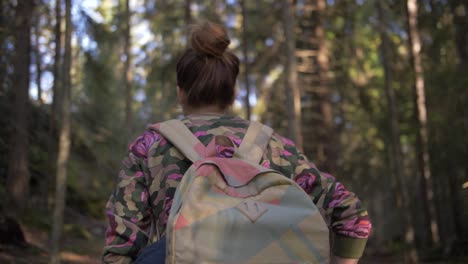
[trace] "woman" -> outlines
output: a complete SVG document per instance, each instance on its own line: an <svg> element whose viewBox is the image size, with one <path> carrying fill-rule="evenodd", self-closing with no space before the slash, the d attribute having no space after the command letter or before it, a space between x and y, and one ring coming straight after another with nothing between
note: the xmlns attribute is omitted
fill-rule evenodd
<svg viewBox="0 0 468 264"><path fill-rule="evenodd" d="M123 162L123 168L118 176L117 185L107 205L106 211L109 221L103 259L105 263L132 263L146 246L158 239L152 229L152 223L156 223L158 234L164 234L169 212L176 188L186 170L191 164L176 148L155 130L147 130L129 146L129 153ZM190 46L181 56L176 66L179 101L185 114L183 122L202 143L208 144L214 136L224 136L239 146L249 125L249 121L230 115L229 110L235 100L235 84L239 69L239 59L231 52L226 50L230 41L223 27L210 23L203 23L193 27L190 39ZM263 157L262 165L293 177L321 210L323 216L334 235L332 263L357 263L358 258L362 255L371 227L367 213L356 196L347 190L331 176L318 170L295 146L294 142L274 133ZM219 144L216 148L218 157L232 157L233 146ZM155 245L163 252L164 243L160 241Z"/></svg>

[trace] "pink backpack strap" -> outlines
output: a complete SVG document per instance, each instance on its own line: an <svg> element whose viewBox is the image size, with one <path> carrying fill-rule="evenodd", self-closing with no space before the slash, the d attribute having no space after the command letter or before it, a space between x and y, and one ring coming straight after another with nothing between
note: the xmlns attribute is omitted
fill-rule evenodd
<svg viewBox="0 0 468 264"><path fill-rule="evenodd" d="M255 121L251 121L246 133L239 147L234 155L239 158L249 161L256 164L259 164L263 156L265 150L270 141L271 137L273 133L273 129L260 123Z"/></svg>
<svg viewBox="0 0 468 264"><path fill-rule="evenodd" d="M182 121L176 119L172 119L158 124L153 127L158 131L178 149L186 157L193 162L200 160L209 156L209 153L207 153L207 149L204 145L188 128Z"/></svg>

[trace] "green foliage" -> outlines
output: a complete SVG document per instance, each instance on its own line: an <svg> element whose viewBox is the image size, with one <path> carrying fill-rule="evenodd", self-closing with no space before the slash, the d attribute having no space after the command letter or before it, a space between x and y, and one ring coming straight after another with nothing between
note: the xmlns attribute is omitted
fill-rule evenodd
<svg viewBox="0 0 468 264"><path fill-rule="evenodd" d="M64 230L65 236L72 236L77 238L81 238L89 240L92 238L93 238L89 231L84 228L83 226L75 224L65 224L64 226Z"/></svg>
<svg viewBox="0 0 468 264"><path fill-rule="evenodd" d="M103 219L105 215L103 209L112 189L114 181L107 179L105 181L102 179L93 179L93 177L88 175L89 171L79 174L71 173L69 181L67 185L67 197L66 204L81 214L89 216L98 219ZM91 167L85 165L79 169L81 170ZM88 190L97 190L91 194Z"/></svg>
<svg viewBox="0 0 468 264"><path fill-rule="evenodd" d="M187 42L184 0L140 1L143 5L132 6L132 108L134 119L130 128L125 126L125 92L123 70L124 21L123 0L101 0L95 10L85 10L86 1L76 1L75 26L73 49L72 125L71 152L68 170L67 205L82 214L101 219L104 215L103 208L114 186L114 179L119 170L129 142L141 133L147 124L178 116L182 111L177 105L175 66L177 59ZM400 225L402 213L394 176L390 168L391 131L388 123L389 114L384 88L385 79L374 0L357 1L329 1L323 20L330 63L329 84L339 150L337 178L363 199L376 223L375 240L386 252L400 253L404 246ZM467 178L466 158L468 154L467 124L468 108L468 79L458 51L454 15L449 1L420 1L419 28L423 42L422 51L425 74L429 133L429 146L436 202L441 225L445 234L457 234L454 225L456 211L466 207L467 201L462 199L460 186ZM241 56L242 32L246 32L252 92L258 102L253 107L254 117L273 127L283 135L287 130L287 111L290 106L286 104L283 70L283 42L281 2L272 0L246 1L247 28L243 29L239 1L192 0L192 17L194 21L208 19L225 24L232 41L230 47L242 61L235 112L243 116L244 83L243 78L245 59ZM389 38L389 67L393 76L390 85L395 94L404 170L414 203L412 217L417 220L420 214L420 200L417 163L417 138L419 130L415 117L414 84L406 25L405 1L381 1L388 24L384 29ZM47 204L54 191L57 133L50 128L51 108L49 102L40 106L31 100L29 127L30 144L28 148L31 177L31 203ZM0 6L0 102L0 153L8 153L10 132L13 125L13 101L9 94L11 89L13 43L10 28L14 17L12 1L3 1ZM52 7L53 1L44 1L42 31L44 72L50 72L53 64L52 34L53 14L46 14ZM33 211L22 220L26 224L46 230L50 229L48 210ZM7 155L0 155L0 207L6 199L6 173L9 161ZM76 225L66 225L65 233L87 239L91 236L86 229ZM297 1L297 23L304 14L304 1ZM43 87L50 86L51 77L43 77ZM317 123L302 125L315 132ZM468 220L465 214L462 226L466 233ZM447 235L442 242L448 247L451 237ZM295 37L304 37L298 26ZM313 154L307 153L313 161Z"/></svg>
<svg viewBox="0 0 468 264"><path fill-rule="evenodd" d="M50 231L52 227L51 220L52 218L49 211L42 208L32 207L29 208L29 209L24 212L26 213L22 216L21 220L22 224L23 224L30 227L36 228L40 230L48 232Z"/></svg>

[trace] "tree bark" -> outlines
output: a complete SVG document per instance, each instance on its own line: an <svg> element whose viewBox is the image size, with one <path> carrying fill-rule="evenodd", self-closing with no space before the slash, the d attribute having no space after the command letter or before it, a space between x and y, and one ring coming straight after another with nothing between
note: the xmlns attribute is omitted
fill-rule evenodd
<svg viewBox="0 0 468 264"><path fill-rule="evenodd" d="M460 66L468 66L468 16L467 11L468 13L468 2L461 0L454 0L450 1L450 5L453 15L453 20L455 27L455 42L460 60Z"/></svg>
<svg viewBox="0 0 468 264"><path fill-rule="evenodd" d="M60 111L62 98L61 100L62 80L61 72L62 64L62 43L63 39L61 27L62 25L62 0L56 0L55 7L55 18L56 22L55 27L55 44L54 67L53 72L54 76L53 87L53 92L52 105L50 125L51 133L55 142L55 133L57 122L60 118L58 114Z"/></svg>
<svg viewBox="0 0 468 264"><path fill-rule="evenodd" d="M132 125L132 108L131 110L132 102L132 79L130 67L131 59L131 34L130 30L131 26L131 16L130 9L129 0L125 0L125 16L124 21L125 19L124 40L124 53L125 57L124 68L125 97L125 126L128 131L131 131Z"/></svg>
<svg viewBox="0 0 468 264"><path fill-rule="evenodd" d="M383 9L381 0L375 0L376 8L378 19L378 26L381 42L380 49L382 65L384 69L384 89L388 112L388 126L390 129L390 149L389 154L390 168L392 172L392 177L396 182L396 193L403 212L411 212L409 201L410 201L405 178L403 173L401 151L400 134L398 114L396 110L397 106L394 91L392 87L393 77L393 73L389 62L390 40L387 34L387 21ZM418 263L418 255L415 247L414 230L411 220L411 215L407 213L402 214L404 227L404 237L407 249L404 255L405 263Z"/></svg>
<svg viewBox="0 0 468 264"><path fill-rule="evenodd" d="M468 80L465 73L468 66L468 2L461 0L450 1L451 8L453 15L453 22L455 26L455 42L459 58L458 69L458 76L462 81L459 83L460 87L459 91L464 91L464 93L460 94L461 101L461 105L464 105L461 111L462 125L461 130L462 128L466 136L468 133L468 111L465 106L468 104L468 93L466 90L466 83ZM449 175L450 184L451 202L453 205L454 210L453 212L454 216L455 234L458 240L465 232L463 222L464 222L462 210L459 208L463 208L462 195L458 187L464 183L456 176L458 175L454 173ZM464 145L464 156L468 155L468 137L465 136ZM466 161L464 164L465 175L465 179L468 179L468 164Z"/></svg>
<svg viewBox="0 0 468 264"><path fill-rule="evenodd" d="M417 121L419 126L418 131L418 151L417 156L420 173L421 187L423 200L422 203L424 210L425 225L429 228L427 238L424 239L428 247L439 243L439 231L434 200L434 194L430 164L430 159L428 147L428 139L427 116L424 75L421 58L421 42L419 33L417 20L418 10L418 5L417 0L407 0L408 23L408 27L412 65L415 77L416 113Z"/></svg>
<svg viewBox="0 0 468 264"><path fill-rule="evenodd" d="M323 165L323 170L333 174L336 172L337 150L337 144L335 127L334 122L333 106L331 100L331 93L329 83L329 63L328 48L326 44L326 38L324 24L324 18L326 10L326 0L317 0L317 15L318 17L315 32L316 38L318 42L318 49L317 58L319 69L319 89L323 91L320 96L320 107L324 131L323 136L323 148L325 156L325 161Z"/></svg>
<svg viewBox="0 0 468 264"><path fill-rule="evenodd" d="M191 0L185 0L184 9L184 17L186 26L188 26L192 23L191 8Z"/></svg>
<svg viewBox="0 0 468 264"><path fill-rule="evenodd" d="M34 34L35 38L35 44L34 49L36 69L36 76L37 100L40 105L44 104L43 103L42 96L42 87L41 83L42 73L42 58L40 50L40 12L36 12L35 17L35 24L34 28L35 30Z"/></svg>
<svg viewBox="0 0 468 264"><path fill-rule="evenodd" d="M336 164L338 156L339 141L336 139L338 131L334 117L334 107L331 98L332 94L329 75L330 71L330 67L329 50L327 44L324 22L326 15L326 1L322 0L307 0L303 2L303 13L298 23L301 34L296 40L297 48L296 48L298 83L303 92L303 101L301 105L302 111L302 121L305 125L302 128L305 153L314 155L315 162L321 169L333 174L336 172Z"/></svg>
<svg viewBox="0 0 468 264"><path fill-rule="evenodd" d="M246 110L246 120L250 120L251 116L250 93L250 84L249 77L250 71L248 55L247 34L247 29L246 0L241 0L240 2L242 14L242 49L244 64L244 80L245 90L246 94L244 99Z"/></svg>
<svg viewBox="0 0 468 264"><path fill-rule="evenodd" d="M66 22L65 35L65 45L63 65L63 95L62 108L60 128L59 147L57 162L56 182L55 203L53 218L53 223L51 237L51 243L50 264L60 263L59 249L63 226L63 217L65 205L66 191L67 167L70 149L70 124L71 88L71 79L70 75L71 65L71 38L72 32L71 9L71 0L65 0L65 7L66 11L65 18Z"/></svg>
<svg viewBox="0 0 468 264"><path fill-rule="evenodd" d="M301 122L302 119L301 114L301 109L300 92L297 83L296 61L295 52L296 48L295 41L295 0L283 0L283 6L282 10L283 16L283 29L285 37L285 52L284 75L286 95L288 114L288 136L295 141L297 147L302 150L303 146Z"/></svg>
<svg viewBox="0 0 468 264"><path fill-rule="evenodd" d="M10 25L14 19L12 19L11 11L7 3L2 2L0 5L0 94L7 94L7 85L9 78L7 71L7 65L9 64L10 58L6 48L6 44L9 40L11 34Z"/></svg>
<svg viewBox="0 0 468 264"><path fill-rule="evenodd" d="M184 5L184 13L185 31L187 42L188 43L189 43L190 31L190 26L192 23L192 19L191 6L192 0L185 0Z"/></svg>
<svg viewBox="0 0 468 264"><path fill-rule="evenodd" d="M31 44L31 19L33 14L34 4L34 0L25 0L23 1L18 1L16 6L15 23L15 51L13 59L14 71L12 88L13 102L14 123L9 143L9 151L8 156L9 158L7 176L7 188L11 201L10 205L11 209L21 213L25 206L29 198L29 182L30 176L28 168L29 164L28 157L29 134L28 129L29 105L29 87L30 73L29 68L30 64Z"/></svg>

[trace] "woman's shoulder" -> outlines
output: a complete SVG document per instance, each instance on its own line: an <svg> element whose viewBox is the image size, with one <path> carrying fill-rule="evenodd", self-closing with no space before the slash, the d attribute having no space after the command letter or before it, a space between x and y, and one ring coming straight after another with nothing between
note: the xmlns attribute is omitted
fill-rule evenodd
<svg viewBox="0 0 468 264"><path fill-rule="evenodd" d="M181 121L185 123L188 127L200 127L200 129L208 129L212 127L222 126L233 127L246 127L249 125L249 121L242 118L236 115L230 114L221 115L209 114L192 114L184 117Z"/></svg>
<svg viewBox="0 0 468 264"><path fill-rule="evenodd" d="M292 147L296 148L296 145L293 140L292 140L288 138L283 136L277 132L275 131L272 135L272 140L277 143L282 145L285 147Z"/></svg>
<svg viewBox="0 0 468 264"><path fill-rule="evenodd" d="M215 118L207 116L199 117L188 116L180 120L187 125L197 137L202 136L201 131L208 132L216 131L222 127L228 127L234 132L233 135L245 134L246 131L250 123L250 121L244 119L236 116L219 117ZM149 125L137 138L130 143L128 148L131 153L140 158L147 158L149 151L159 145L163 141L167 141L158 131L158 127L162 122ZM272 149L280 150L281 152L285 152L286 154L293 153L297 154L299 151L295 145L294 141L280 134L275 131L272 135L269 145Z"/></svg>
<svg viewBox="0 0 468 264"><path fill-rule="evenodd" d="M129 151L139 158L147 158L149 150L156 144L160 142L163 138L155 129L149 129L151 128L147 129L139 136L129 144L128 149Z"/></svg>

